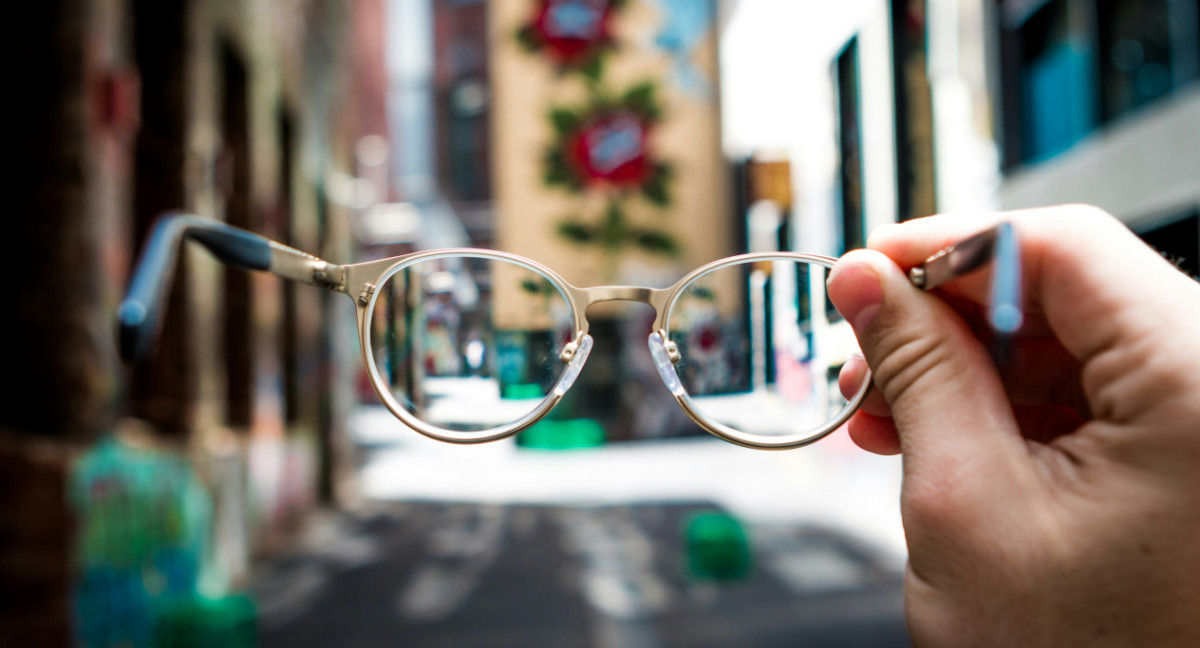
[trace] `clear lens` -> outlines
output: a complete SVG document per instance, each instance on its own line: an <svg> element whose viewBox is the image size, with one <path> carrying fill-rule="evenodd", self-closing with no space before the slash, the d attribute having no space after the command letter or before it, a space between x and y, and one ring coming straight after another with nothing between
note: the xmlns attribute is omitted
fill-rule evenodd
<svg viewBox="0 0 1200 648"><path fill-rule="evenodd" d="M677 345L682 360L675 365L684 391L701 417L754 437L762 437L764 442L816 432L844 415L848 403L838 386L839 370L858 348L853 332L825 296L826 265L790 259L742 262L717 268L691 281L671 306L667 326L670 339ZM848 393L855 394L861 383Z"/></svg>
<svg viewBox="0 0 1200 648"><path fill-rule="evenodd" d="M562 290L548 277L517 262L483 256L437 256L410 263L392 271L379 285L370 308L370 359L382 384L400 406L422 422L450 431L477 431L495 429L517 421L534 411L551 391L565 368L559 357L563 346L574 338L572 310Z"/></svg>

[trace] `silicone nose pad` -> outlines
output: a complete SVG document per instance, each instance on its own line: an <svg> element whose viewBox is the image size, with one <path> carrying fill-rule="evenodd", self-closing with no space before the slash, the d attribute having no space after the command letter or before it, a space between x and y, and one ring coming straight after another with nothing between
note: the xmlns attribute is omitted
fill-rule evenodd
<svg viewBox="0 0 1200 648"><path fill-rule="evenodd" d="M578 348L563 373L558 383L555 387L554 392L561 397L571 388L578 377L592 348L593 340L589 335L584 335L580 340Z"/></svg>
<svg viewBox="0 0 1200 648"><path fill-rule="evenodd" d="M648 343L651 355L657 370L664 383L673 395L681 396L685 393L674 365L670 359L665 346L665 342L659 332L654 332L649 336Z"/></svg>

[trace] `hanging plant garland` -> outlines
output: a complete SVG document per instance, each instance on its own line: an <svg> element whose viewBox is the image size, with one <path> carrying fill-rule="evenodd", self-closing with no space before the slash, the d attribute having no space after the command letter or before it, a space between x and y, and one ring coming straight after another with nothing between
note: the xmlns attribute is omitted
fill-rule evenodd
<svg viewBox="0 0 1200 648"><path fill-rule="evenodd" d="M553 137L544 155L544 182L550 186L559 186L574 192L607 191L623 194L637 193L656 206L665 207L672 202L668 186L671 175L671 165L655 159L648 143L661 118L653 83L645 83L631 89L615 100L594 96L588 105L575 109L558 107L552 110L549 117L553 128Z"/></svg>
<svg viewBox="0 0 1200 648"><path fill-rule="evenodd" d="M616 48L611 29L611 17L626 4L626 0L537 0L531 19L519 29L516 35L518 43L529 52L544 54L561 72L576 71L595 81L600 79L604 55Z"/></svg>

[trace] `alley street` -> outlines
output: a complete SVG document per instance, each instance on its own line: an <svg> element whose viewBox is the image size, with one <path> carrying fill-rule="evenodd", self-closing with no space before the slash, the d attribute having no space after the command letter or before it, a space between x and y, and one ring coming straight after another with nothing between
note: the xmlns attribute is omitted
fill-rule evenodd
<svg viewBox="0 0 1200 648"><path fill-rule="evenodd" d="M382 504L369 512L335 514L318 520L295 551L263 567L253 593L260 602L261 645L300 648L311 646L508 647L518 648L592 646L598 648L772 646L873 647L907 646L901 607L901 575L894 563L845 533L794 523L745 525L750 547L750 570L731 580L705 580L689 560L686 527L693 515L717 510L709 503L698 502L623 506L570 506L407 503Z"/></svg>

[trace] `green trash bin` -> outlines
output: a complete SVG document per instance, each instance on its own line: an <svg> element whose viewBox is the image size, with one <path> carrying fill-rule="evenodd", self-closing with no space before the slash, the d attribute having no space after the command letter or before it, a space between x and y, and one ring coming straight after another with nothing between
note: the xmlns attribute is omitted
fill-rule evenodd
<svg viewBox="0 0 1200 648"><path fill-rule="evenodd" d="M748 536L745 528L738 519L728 514L717 512L695 513L686 520L684 530L688 570L692 578L699 580L733 581L743 579L750 574L752 558Z"/></svg>
<svg viewBox="0 0 1200 648"><path fill-rule="evenodd" d="M591 448L603 445L605 441L605 431L600 423L592 419L572 419L558 420L549 419L540 421L518 435L518 445L525 448L545 450L563 450Z"/></svg>

